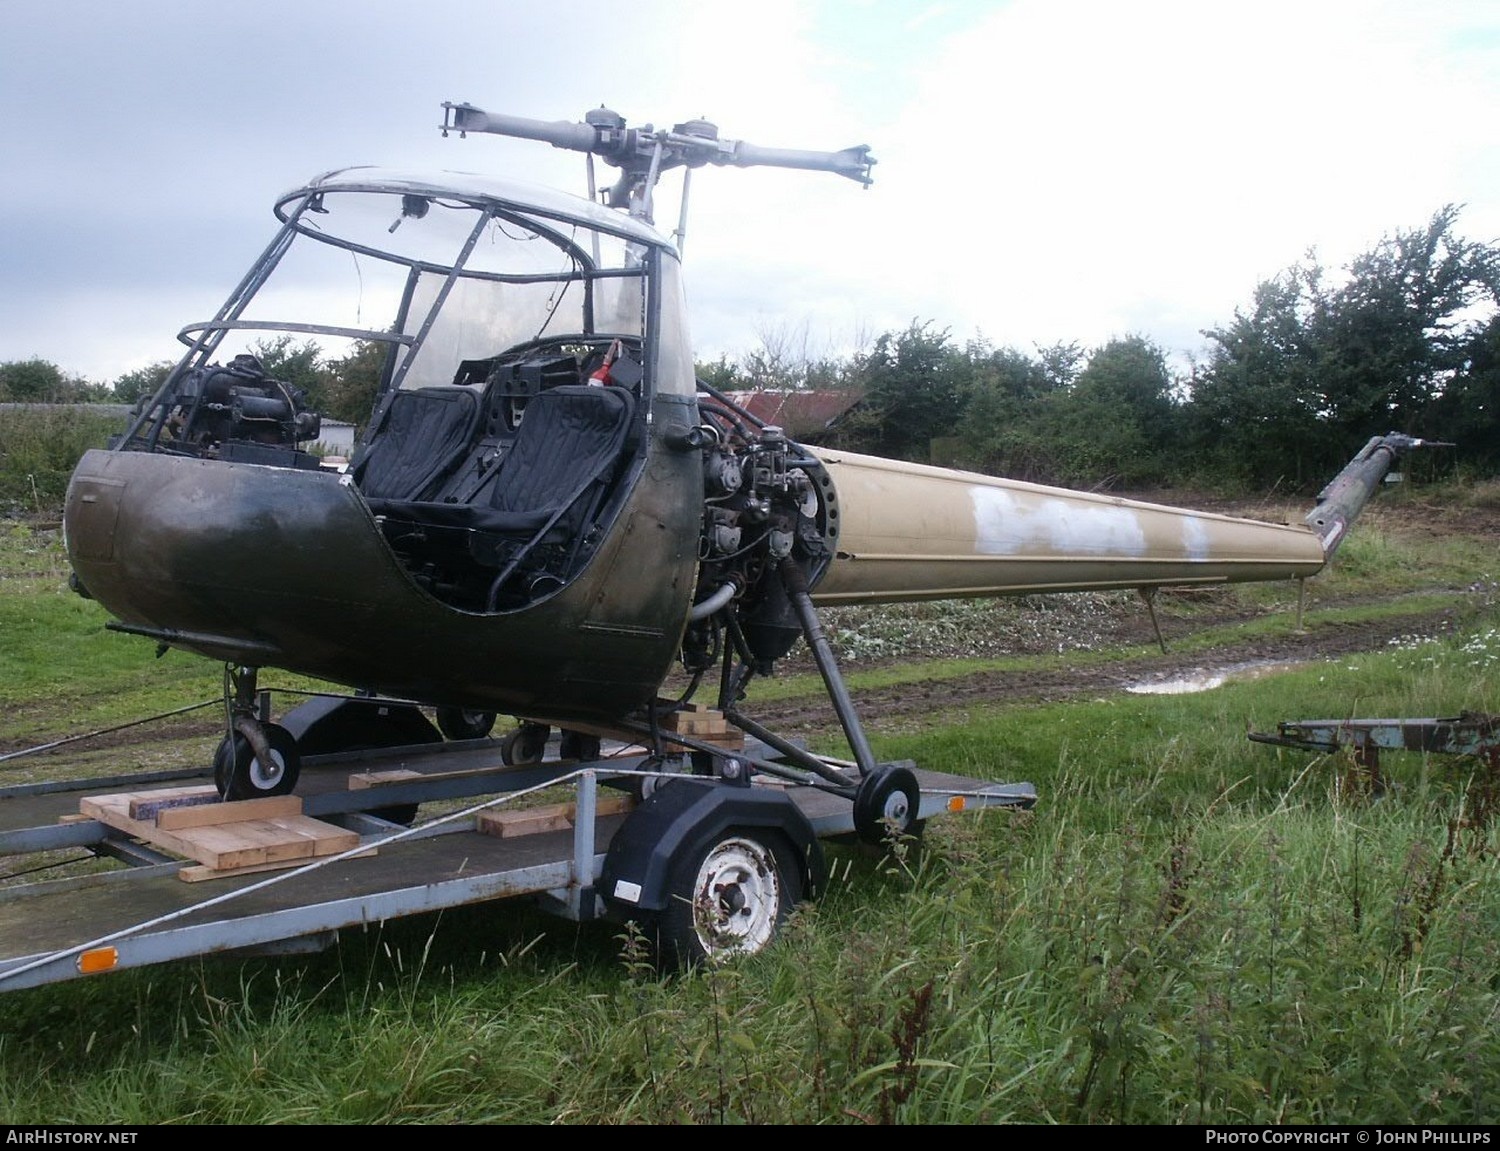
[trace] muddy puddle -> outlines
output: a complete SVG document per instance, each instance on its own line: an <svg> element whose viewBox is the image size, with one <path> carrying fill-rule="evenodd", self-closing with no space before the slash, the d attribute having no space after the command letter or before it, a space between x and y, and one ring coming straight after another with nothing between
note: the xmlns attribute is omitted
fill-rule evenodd
<svg viewBox="0 0 1500 1151"><path fill-rule="evenodd" d="M1136 694L1169 695L1195 693L1211 690L1227 683L1251 681L1307 666L1310 660L1257 661L1203 670L1167 679L1143 681L1127 685L1126 690Z"/></svg>

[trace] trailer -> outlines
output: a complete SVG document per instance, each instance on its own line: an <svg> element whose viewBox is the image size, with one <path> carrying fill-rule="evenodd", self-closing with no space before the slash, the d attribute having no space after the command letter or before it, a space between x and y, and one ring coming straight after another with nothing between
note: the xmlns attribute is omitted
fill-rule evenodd
<svg viewBox="0 0 1500 1151"><path fill-rule="evenodd" d="M770 941L798 901L819 895L825 880L824 841L878 840L882 828L915 833L933 816L995 808L1031 808L1037 795L1031 783L1000 784L917 769L907 763L881 764L882 786L851 799L787 761L787 748L740 735L705 715L657 747L606 742L593 760L562 759L555 738L534 756L517 756L515 735L305 756L296 795L222 801L210 766L192 763L173 769L0 787L0 854L19 864L0 890L0 991L17 989L198 956L309 951L331 946L342 929L473 904L527 899L568 920L636 922L670 967L758 951ZM67 851L88 862L88 871L59 878L34 878ZM405 702L360 700L360 706L413 707Z"/></svg>
<svg viewBox="0 0 1500 1151"><path fill-rule="evenodd" d="M1491 776L1500 771L1500 717L1471 711L1448 717L1311 719L1279 722L1276 733L1246 733L1251 741L1326 755L1346 750L1362 782L1376 793L1385 791L1385 780L1380 767L1381 751L1401 751L1475 757L1485 764Z"/></svg>

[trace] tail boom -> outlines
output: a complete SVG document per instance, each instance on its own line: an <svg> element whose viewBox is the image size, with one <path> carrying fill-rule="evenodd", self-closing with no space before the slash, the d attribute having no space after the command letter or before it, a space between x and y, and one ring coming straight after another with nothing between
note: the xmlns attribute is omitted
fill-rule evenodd
<svg viewBox="0 0 1500 1151"><path fill-rule="evenodd" d="M1313 575L1327 562L1323 544L1311 527L1269 523L842 452L818 451L839 492L840 522L837 557L813 595L821 604L866 603L1287 579Z"/></svg>

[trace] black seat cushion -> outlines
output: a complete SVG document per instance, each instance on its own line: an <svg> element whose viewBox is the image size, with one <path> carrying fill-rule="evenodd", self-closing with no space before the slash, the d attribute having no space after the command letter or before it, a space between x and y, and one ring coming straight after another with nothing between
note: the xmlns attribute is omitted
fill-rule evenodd
<svg viewBox="0 0 1500 1151"><path fill-rule="evenodd" d="M367 498L389 500L421 500L459 462L470 441L481 410L476 394L470 389L432 388L396 392L383 417L380 431L354 469L356 483Z"/></svg>
<svg viewBox="0 0 1500 1151"><path fill-rule="evenodd" d="M528 403L514 440L486 489L489 499L481 505L377 498L369 501L374 513L434 526L460 528L506 534L533 534L554 520L566 528L565 513L587 514L580 497L608 478L625 445L634 409L633 395L619 388L576 385L555 387L542 392Z"/></svg>

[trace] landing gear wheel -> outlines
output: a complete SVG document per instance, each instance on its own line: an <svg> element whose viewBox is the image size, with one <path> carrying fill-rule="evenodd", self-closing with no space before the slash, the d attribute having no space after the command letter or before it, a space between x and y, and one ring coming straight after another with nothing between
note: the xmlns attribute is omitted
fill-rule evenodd
<svg viewBox="0 0 1500 1151"><path fill-rule="evenodd" d="M769 944L803 895L801 874L786 842L778 835L755 829L731 829L704 849L686 853L672 865L668 905L657 920L657 951L664 968L690 967L702 962L758 953Z"/></svg>
<svg viewBox="0 0 1500 1151"><path fill-rule="evenodd" d="M856 833L866 843L879 844L894 836L914 834L918 824L920 789L915 776L909 768L892 765L882 765L863 779L854 798L853 811Z"/></svg>
<svg viewBox="0 0 1500 1151"><path fill-rule="evenodd" d="M255 755L248 740L238 733L221 741L214 756L214 779L220 796L227 801L269 797L290 794L296 785L301 761L296 739L284 727L268 723L260 726L270 750L270 765L262 764Z"/></svg>
<svg viewBox="0 0 1500 1151"><path fill-rule="evenodd" d="M504 737L501 744L501 759L507 766L541 763L551 728L544 724L524 722Z"/></svg>
<svg viewBox="0 0 1500 1151"><path fill-rule="evenodd" d="M497 718L494 712L454 707L438 707L435 712L437 725L444 736L451 740L475 740L488 736L493 728Z"/></svg>

